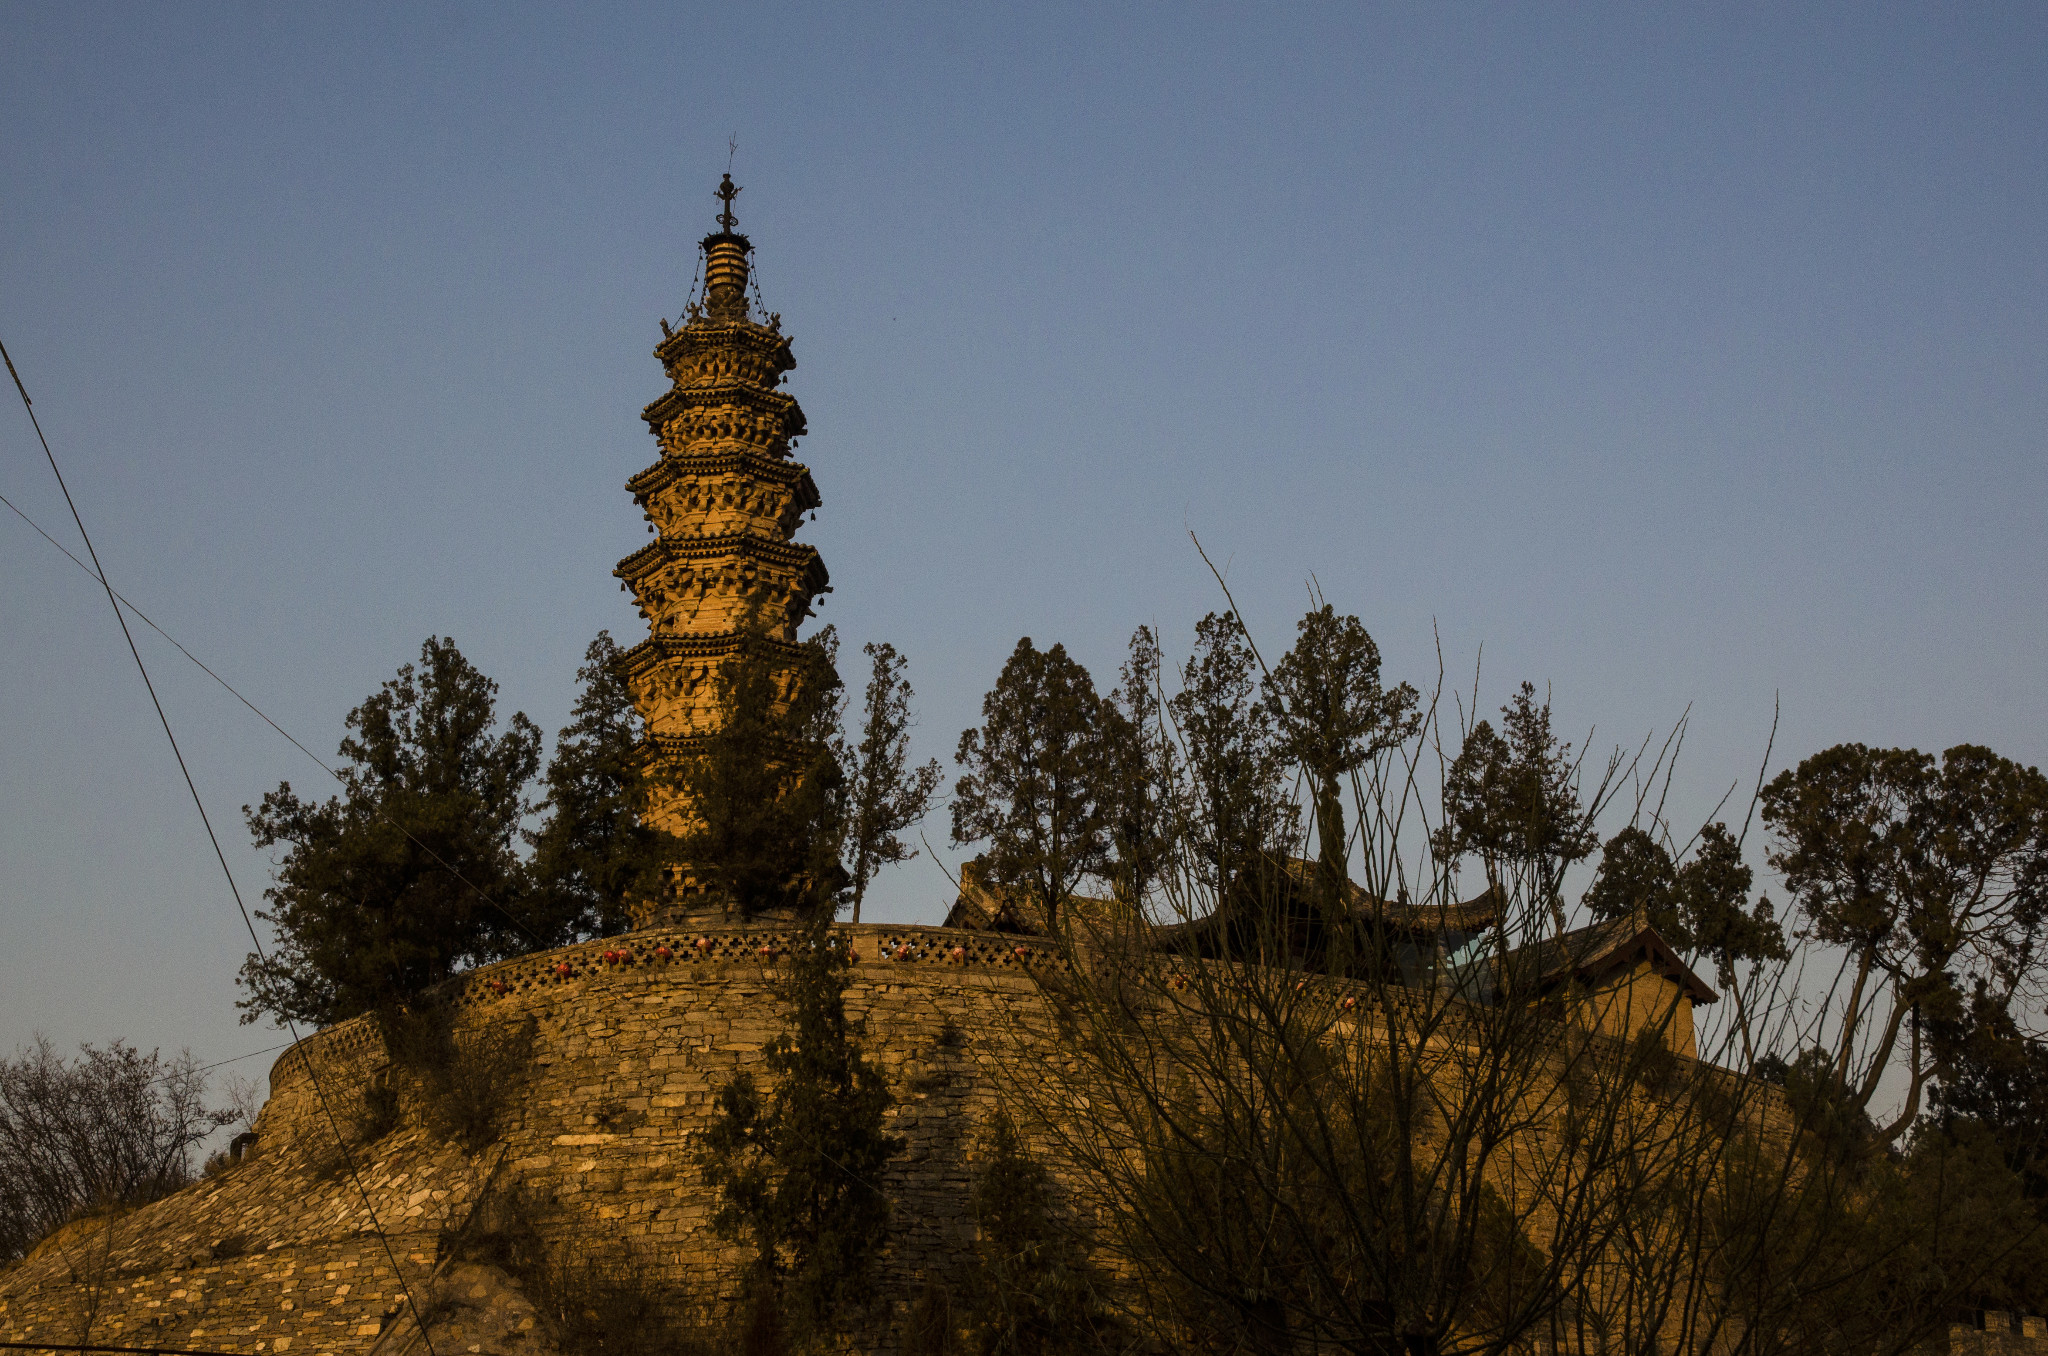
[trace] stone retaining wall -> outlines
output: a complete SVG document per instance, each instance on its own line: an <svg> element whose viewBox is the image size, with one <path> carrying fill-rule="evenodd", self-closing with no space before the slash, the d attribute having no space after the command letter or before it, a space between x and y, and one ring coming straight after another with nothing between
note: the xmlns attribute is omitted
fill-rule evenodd
<svg viewBox="0 0 2048 1356"><path fill-rule="evenodd" d="M730 1300L749 1252L711 1234L712 1193L703 1185L694 1152L717 1088L784 1028L773 979L796 933L775 928L671 928L606 939L488 967L465 977L451 992L465 1030L535 1025L531 1067L509 1102L498 1140L474 1156L417 1128L403 1128L358 1150L352 1170L335 1151L332 1122L346 1123L389 1060L374 1025L357 1019L314 1035L275 1063L254 1157L167 1199L115 1219L74 1222L0 1277L0 1339L318 1356L408 1356L425 1350L399 1278L428 1314L434 1356L471 1353L547 1356L552 1350L527 1295L497 1266L462 1259L447 1241L474 1224L479 1201L516 1191L543 1202L543 1229L581 1255L621 1258L683 1310ZM958 1284L974 1238L971 1197L982 1133L1002 1101L1045 1065L1073 1068L1054 1036L1037 974L1053 961L1019 938L932 928L869 926L837 929L858 957L846 999L897 1099L889 1129L907 1142L881 1183L894 1204L865 1351L888 1352L897 1310L930 1279ZM2048 1356L2040 1321L1996 1314L1952 1331L1949 1349L1993 1356Z"/></svg>
<svg viewBox="0 0 2048 1356"><path fill-rule="evenodd" d="M772 988L776 965L797 936L788 929L653 930L518 959L465 975L456 995L465 1025L536 1023L531 1074L501 1123L501 1139L476 1158L407 1127L359 1151L360 1190L333 1149L330 1115L345 1123L366 1085L388 1062L375 1026L360 1018L314 1035L276 1062L252 1160L112 1222L74 1224L0 1279L0 1337L188 1347L241 1352L341 1353L407 1349L416 1335L393 1272L403 1273L423 1305L430 1294L472 1352L541 1348L529 1307L493 1268L452 1267L429 1284L447 1235L463 1228L488 1179L554 1202L548 1218L630 1258L683 1305L730 1298L748 1251L711 1235L712 1197L693 1154L717 1088L783 1030L784 1012ZM970 1204L976 1148L1009 1072L1059 1056L1030 969L1049 963L1017 938L930 928L840 927L858 958L846 999L896 1097L889 1130L907 1141L882 1183L895 1205L877 1292L901 1302L931 1278L956 1280L974 1237ZM372 1212L389 1240L389 1254L371 1226Z"/></svg>

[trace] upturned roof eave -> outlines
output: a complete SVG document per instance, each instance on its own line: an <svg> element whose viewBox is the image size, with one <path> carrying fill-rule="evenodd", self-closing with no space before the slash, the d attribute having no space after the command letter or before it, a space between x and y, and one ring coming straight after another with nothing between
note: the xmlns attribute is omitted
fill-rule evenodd
<svg viewBox="0 0 2048 1356"><path fill-rule="evenodd" d="M645 577L663 564L686 560L704 560L738 556L779 565L799 571L799 582L816 593L829 585L829 574L816 547L742 532L691 538L659 537L620 561L613 575L629 583Z"/></svg>

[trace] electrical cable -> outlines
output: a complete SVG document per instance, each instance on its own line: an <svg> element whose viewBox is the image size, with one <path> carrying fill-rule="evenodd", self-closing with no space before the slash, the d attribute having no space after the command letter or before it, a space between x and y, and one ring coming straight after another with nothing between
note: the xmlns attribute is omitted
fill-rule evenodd
<svg viewBox="0 0 2048 1356"><path fill-rule="evenodd" d="M205 829L260 962L267 966L268 960L189 768L175 737L121 607L55 459L23 382L1 342L0 355L12 377L93 565L93 573L103 587ZM425 1321L346 1144L313 1060L305 1058L304 1064L370 1219L430 1356L436 1356ZM296 1024L286 1019L295 1050L302 1042Z"/></svg>
<svg viewBox="0 0 2048 1356"><path fill-rule="evenodd" d="M288 1048L290 1043L282 1044L216 1062L191 1071L195 1075L265 1054Z"/></svg>
<svg viewBox="0 0 2048 1356"><path fill-rule="evenodd" d="M324 761L123 595L107 586L119 605L132 613L329 776L346 786L347 777ZM515 914L481 887L467 880L460 872L379 804L374 807L378 815L435 861L443 869L505 917L536 949L546 949L550 945L531 931ZM1 503L97 582L105 583L90 566L4 495L0 495Z"/></svg>
<svg viewBox="0 0 2048 1356"><path fill-rule="evenodd" d="M123 1353L129 1356L241 1356L241 1354L190 1350L173 1348L112 1346L77 1344L59 1344L21 1341L0 1341L0 1349L12 1349L42 1351L86 1353Z"/></svg>

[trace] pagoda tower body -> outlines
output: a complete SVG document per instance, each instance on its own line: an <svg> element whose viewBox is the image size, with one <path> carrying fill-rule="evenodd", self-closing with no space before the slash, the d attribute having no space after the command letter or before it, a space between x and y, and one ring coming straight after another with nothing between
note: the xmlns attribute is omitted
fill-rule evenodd
<svg viewBox="0 0 2048 1356"><path fill-rule="evenodd" d="M642 412L660 447L660 460L626 482L657 538L619 563L615 573L633 593L650 634L619 661L659 761L673 761L719 724L715 674L753 630L796 659L795 631L829 583L819 552L792 539L803 516L822 502L807 468L789 455L806 422L797 401L779 389L795 362L777 315L757 323L748 301L750 241L733 230L732 198L737 192L728 175L721 187L720 231L703 238L704 298L653 350L673 385ZM676 833L690 822L689 804L665 779L656 776L644 819L652 827ZM671 872L664 893L639 911L647 922L690 904L692 892L686 865Z"/></svg>

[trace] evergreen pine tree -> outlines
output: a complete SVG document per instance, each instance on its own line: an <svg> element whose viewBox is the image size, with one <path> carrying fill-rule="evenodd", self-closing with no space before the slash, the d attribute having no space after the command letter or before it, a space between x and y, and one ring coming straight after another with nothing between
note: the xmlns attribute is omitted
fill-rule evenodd
<svg viewBox="0 0 2048 1356"><path fill-rule="evenodd" d="M999 1115L990 1130L984 1166L975 1189L974 1204L978 1233L970 1292L976 1351L982 1356L1035 1356L1076 1349L1097 1324L1085 1253L1056 1219L1048 1174L1031 1158L1009 1117Z"/></svg>
<svg viewBox="0 0 2048 1356"><path fill-rule="evenodd" d="M621 651L607 631L601 631L588 647L577 675L581 687L569 725L561 730L545 775L544 824L528 837L534 849L531 865L535 888L529 916L539 930L558 942L624 931L630 924L625 903L653 892L662 863L673 851L670 836L642 824L647 752L644 729L630 691L616 668Z"/></svg>
<svg viewBox="0 0 2048 1356"><path fill-rule="evenodd" d="M1284 754L1299 764L1309 779L1319 843L1316 898L1327 920L1347 915L1349 844L1345 830L1342 788L1345 778L1411 736L1419 726L1418 693L1406 682L1387 689L1380 681L1381 656L1375 643L1355 615L1337 616L1326 603L1300 619L1296 643L1275 667L1267 684Z"/></svg>
<svg viewBox="0 0 2048 1356"><path fill-rule="evenodd" d="M1554 738L1549 703L1536 704L1533 685L1525 681L1502 711L1501 731L1483 719L1470 731L1446 775L1444 793L1446 822L1435 833L1436 852L1444 861L1469 852L1482 858L1490 884L1498 883L1503 872L1518 873L1528 896L1548 907L1555 932L1563 932L1566 918L1560 889L1566 868L1591 854L1599 844L1592 818L1580 801L1578 767L1569 745Z"/></svg>
<svg viewBox="0 0 2048 1356"><path fill-rule="evenodd" d="M882 866L909 860L916 853L897 834L924 818L943 773L936 759L914 769L908 764L911 688L905 676L906 662L889 643L869 643L862 648L873 666L865 692L858 744L848 744L842 736L838 756L847 776L847 871L850 882L853 921L858 924L866 887Z"/></svg>
<svg viewBox="0 0 2048 1356"><path fill-rule="evenodd" d="M1211 613L1198 622L1195 652L1181 668L1181 687L1168 704L1185 746L1192 799L1187 838L1212 875L1208 885L1220 905L1274 897L1277 880L1259 880L1266 866L1289 851L1298 829L1298 812L1285 793L1286 764L1270 704L1260 699L1256 657L1234 613Z"/></svg>
<svg viewBox="0 0 2048 1356"><path fill-rule="evenodd" d="M884 1116L893 1099L880 1072L866 1059L842 998L852 958L831 931L829 909L812 908L800 939L790 953L778 986L789 1008L788 1025L763 1053L771 1084L764 1092L749 1071L738 1071L717 1093L713 1121L705 1133L702 1161L707 1180L720 1194L713 1226L723 1237L752 1240L756 1255L749 1281L756 1297L764 1286L782 1295L784 1312L799 1335L820 1336L865 1293L889 1211L879 1180L887 1161L904 1146L884 1131Z"/></svg>
<svg viewBox="0 0 2048 1356"><path fill-rule="evenodd" d="M1117 898L1134 908L1141 906L1171 853L1173 796L1177 765L1174 746L1167 733L1160 688L1161 652L1153 630L1142 625L1132 634L1128 657L1104 715L1109 756L1102 763L1108 782L1098 796L1105 806L1113 863L1110 874Z"/></svg>
<svg viewBox="0 0 2048 1356"><path fill-rule="evenodd" d="M1628 917L1639 911L1668 942L1683 951L1691 946L1681 915L1677 868L1668 850L1645 830L1631 824L1609 839L1602 849L1600 866L1582 901L1593 918L1604 921Z"/></svg>
<svg viewBox="0 0 2048 1356"><path fill-rule="evenodd" d="M1110 755L1109 725L1115 711L1097 695L1091 676L1059 643L1042 652L1022 637L983 703L984 725L962 733L955 760L967 771L956 782L952 807L952 839L956 845L988 842L983 861L990 882L1024 891L1041 926L1056 930L1064 905L1085 878L1104 872L1110 859L1102 776Z"/></svg>
<svg viewBox="0 0 2048 1356"><path fill-rule="evenodd" d="M513 850L527 785L539 768L541 732L517 712L500 730L496 715L496 684L468 663L449 638L427 639L417 669L409 663L346 718L352 734L341 742L343 795L320 802L302 800L286 782L243 813L259 847L285 847L260 918L273 925L278 940L267 964L251 954L241 971L243 1021L263 1016L323 1025L414 995L460 969L546 944L518 919L526 876Z"/></svg>

